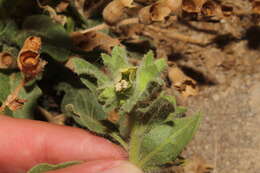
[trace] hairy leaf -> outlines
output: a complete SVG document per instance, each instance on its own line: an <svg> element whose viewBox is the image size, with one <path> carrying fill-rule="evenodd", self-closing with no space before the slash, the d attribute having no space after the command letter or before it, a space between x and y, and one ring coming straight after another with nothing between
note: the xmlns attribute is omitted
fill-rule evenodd
<svg viewBox="0 0 260 173"><path fill-rule="evenodd" d="M108 81L110 81L108 77L103 73L95 66L84 60L79 58L72 58L67 62L66 66L72 70L74 72L79 75L88 75L92 76L96 78L98 82L98 84L103 84L107 82Z"/></svg>
<svg viewBox="0 0 260 173"><path fill-rule="evenodd" d="M2 104L5 99L6 99L10 92L10 87L9 80L8 76L3 73L0 72L0 103Z"/></svg>
<svg viewBox="0 0 260 173"><path fill-rule="evenodd" d="M9 19L7 20L0 20L0 41L3 43L1 44L5 43L5 44L18 46L17 40L18 28L16 24L13 20Z"/></svg>
<svg viewBox="0 0 260 173"><path fill-rule="evenodd" d="M27 118L32 119L34 114L35 109L37 105L37 99L41 96L42 92L40 88L34 82L30 84L25 86L24 88L20 90L18 97L24 99L28 101L23 105L21 109L15 111L10 114L14 117L19 118ZM10 76L10 81L11 91L13 91L21 81L22 77L20 73L15 73Z"/></svg>
<svg viewBox="0 0 260 173"><path fill-rule="evenodd" d="M86 89L75 89L71 88L70 90L67 90L62 102L62 108L65 115L72 117L81 125L97 133L104 134L106 131L106 127L102 125L100 121L103 120L107 119L107 116L103 110L102 106L99 104L96 97Z"/></svg>
<svg viewBox="0 0 260 173"><path fill-rule="evenodd" d="M82 77L81 79L80 77L80 79L85 86L95 95L97 95L97 91L95 90L97 90L97 86L93 83L91 82L87 79Z"/></svg>
<svg viewBox="0 0 260 173"><path fill-rule="evenodd" d="M153 168L170 162L174 160L188 143L192 138L197 128L201 118L200 114L195 116L175 119L173 125L163 124L159 124L155 126L147 133L143 137L141 146L140 151L138 166L139 166L145 169Z"/></svg>
<svg viewBox="0 0 260 173"><path fill-rule="evenodd" d="M5 114L18 118L25 118L32 119L33 117L35 108L37 104L37 99L41 96L42 92L40 88L37 86L35 82L31 82L31 83L27 85L18 92L17 98L26 100L26 101L23 106L19 109L15 111L5 111ZM13 92L20 83L22 79L22 77L20 73L13 73L8 76L4 75L5 74L0 73L0 84L1 82L0 91L0 103L2 103L6 100L9 95L13 94Z"/></svg>
<svg viewBox="0 0 260 173"><path fill-rule="evenodd" d="M159 81L159 77L161 73L167 66L165 59L162 59L154 60L152 51L146 54L142 63L140 67L138 67L136 76L136 80L134 86L134 91L132 95L122 107L122 110L129 113L134 106L142 97L148 86L151 82L157 82Z"/></svg>
<svg viewBox="0 0 260 173"><path fill-rule="evenodd" d="M115 78L120 74L120 70L127 68L131 67L130 66L127 60L127 57L125 49L121 47L117 46L115 47L114 47L112 51L112 55L110 56L106 54L102 54L102 58L104 62L104 63L108 68L110 72L111 73L113 78Z"/></svg>
<svg viewBox="0 0 260 173"><path fill-rule="evenodd" d="M51 171L60 169L64 168L78 164L83 163L80 161L69 161L71 162L66 162L58 164L55 165L55 164L42 163L37 165L30 169L27 173L44 173L48 171Z"/></svg>

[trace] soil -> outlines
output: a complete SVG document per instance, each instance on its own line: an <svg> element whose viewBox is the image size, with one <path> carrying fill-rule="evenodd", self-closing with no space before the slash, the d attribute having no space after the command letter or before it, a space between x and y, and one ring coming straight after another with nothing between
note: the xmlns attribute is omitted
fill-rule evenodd
<svg viewBox="0 0 260 173"><path fill-rule="evenodd" d="M197 22L189 23L197 30L187 30L186 33L197 37L212 38L212 32L200 32L204 30L216 31L218 36L214 37L216 42L212 45L205 47L189 44L181 51L176 53L171 57L186 74L197 80L200 90L197 96L190 97L185 100L181 100L182 104L186 106L190 109L188 114L192 114L199 111L203 113L204 117L198 132L183 154L186 157L191 157L195 155L203 157L206 161L214 167L214 173L258 173L260 169L260 138L259 134L260 130L260 70L260 26L257 20L253 17L245 16L241 17L235 16L219 23L204 24L203 22ZM236 3L247 8L248 2L238 0ZM181 27L184 31L186 27Z"/></svg>
<svg viewBox="0 0 260 173"><path fill-rule="evenodd" d="M260 121L260 70L246 74L239 73L231 79L230 78L228 83L220 84L203 89L198 96L189 99L187 106L193 110L192 112L199 110L205 115L199 131L196 136L187 149L186 155L200 155L215 167L215 173L246 173L255 173L259 172L260 166L260 135L259 137L260 127L259 125ZM245 58L252 58L245 55Z"/></svg>

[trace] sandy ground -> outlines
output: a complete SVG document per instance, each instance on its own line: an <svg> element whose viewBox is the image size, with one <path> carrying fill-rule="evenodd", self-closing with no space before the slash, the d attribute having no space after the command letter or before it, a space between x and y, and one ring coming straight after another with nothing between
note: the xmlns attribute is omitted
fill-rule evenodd
<svg viewBox="0 0 260 173"><path fill-rule="evenodd" d="M208 52L213 52L213 54L207 54L207 58L211 55L215 55L214 59L219 57L224 59L231 58L233 62L229 69L223 70L224 67L216 66L212 67L205 76L210 76L215 79L215 84L208 86L201 86L199 95L188 99L186 105L191 109L190 114L199 110L204 113L204 118L199 130L194 139L187 148L184 155L188 156L197 155L202 156L209 163L215 166L214 173L258 173L260 169L260 88L260 55L258 50L252 50L248 49L248 42L242 41L234 44L229 48L237 51L230 56L225 52L213 48Z"/></svg>

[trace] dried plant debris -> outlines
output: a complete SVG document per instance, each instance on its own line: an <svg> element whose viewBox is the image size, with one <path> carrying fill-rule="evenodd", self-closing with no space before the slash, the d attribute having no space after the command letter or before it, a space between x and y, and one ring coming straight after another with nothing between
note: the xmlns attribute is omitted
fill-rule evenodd
<svg viewBox="0 0 260 173"><path fill-rule="evenodd" d="M80 15L84 16L84 10L85 4L85 0L75 0L75 2L74 2L78 12L79 12Z"/></svg>
<svg viewBox="0 0 260 173"><path fill-rule="evenodd" d="M28 82L33 79L42 72L46 62L40 59L40 51L39 53L41 46L41 39L40 37L30 36L24 42L23 46L20 51L18 55L17 62L18 66L24 77L19 82L14 89L3 102L1 107L0 108L0 112L4 111L7 106L11 111L17 111L17 110L22 108L23 106L28 100L19 98L19 95L22 90L27 83Z"/></svg>
<svg viewBox="0 0 260 173"><path fill-rule="evenodd" d="M26 39L21 50L20 50L17 61L18 66L21 71L25 76L26 79L31 79L33 78L43 71L45 64L46 66L46 61L45 61L40 58L41 38L39 37L31 36Z"/></svg>
<svg viewBox="0 0 260 173"><path fill-rule="evenodd" d="M59 13L65 12L67 9L69 5L69 1L62 1L55 7L55 11Z"/></svg>
<svg viewBox="0 0 260 173"><path fill-rule="evenodd" d="M180 11L182 4L182 0L161 0L143 8L139 11L139 18L142 23L144 23L148 24L152 22L160 22L164 21L166 17L167 17L171 14L178 14Z"/></svg>
<svg viewBox="0 0 260 173"><path fill-rule="evenodd" d="M26 80L25 82L24 77L20 72L14 72L9 75L3 74L5 73L0 73L0 81L1 85L0 90L0 104L1 102L0 112L13 117L22 118L27 118L32 119L34 116L34 107L35 109L37 99L41 96L42 93L40 88L32 81L31 82L26 84ZM27 90L29 86L30 90Z"/></svg>
<svg viewBox="0 0 260 173"><path fill-rule="evenodd" d="M221 6L216 2L212 0L208 0L202 7L201 12L204 15L202 16L210 17L212 19L217 20L221 20L223 18L223 14Z"/></svg>
<svg viewBox="0 0 260 173"><path fill-rule="evenodd" d="M42 115L46 118L48 122L55 124L61 125L65 125L66 116L62 114L58 115L56 115L43 108L39 106L38 105L38 109Z"/></svg>
<svg viewBox="0 0 260 173"><path fill-rule="evenodd" d="M11 110L14 111L21 109L23 106L27 101L26 99L15 98L13 97L15 96L11 95L9 96L8 96L7 100L8 104L5 105Z"/></svg>
<svg viewBox="0 0 260 173"><path fill-rule="evenodd" d="M198 94L198 89L196 81L184 74L182 70L175 65L174 65L168 69L168 76L169 78L172 83L172 87L173 87L179 91L184 98L186 98L190 96L194 96Z"/></svg>
<svg viewBox="0 0 260 173"><path fill-rule="evenodd" d="M21 109L25 102L28 102L26 101L28 100L19 98L19 93L24 86L25 85L25 81L23 79L14 90L14 91L11 92L3 102L0 108L0 113L2 113L5 109L7 106L10 110L15 111Z"/></svg>
<svg viewBox="0 0 260 173"><path fill-rule="evenodd" d="M114 0L108 4L103 11L103 17L106 23L113 25L119 22L120 21L125 18L125 10L128 8L130 8L134 7L133 2L133 0Z"/></svg>
<svg viewBox="0 0 260 173"><path fill-rule="evenodd" d="M64 15L57 14L57 12L59 11L61 12L67 8L68 4L69 3L62 2L58 5L60 6L57 6L57 9L52 8L51 6L47 5L42 5L39 0L37 0L38 6L44 10L48 12L52 20L60 24L65 25L65 24L67 21L67 17ZM59 10L57 11L55 10Z"/></svg>
<svg viewBox="0 0 260 173"><path fill-rule="evenodd" d="M178 163L181 164L177 166L173 166L169 168L167 168L162 170L162 173L213 173L213 165L209 165L202 157L196 156L194 156L189 159L185 160L182 160L183 163Z"/></svg>
<svg viewBox="0 0 260 173"><path fill-rule="evenodd" d="M191 13L200 13L203 6L206 2L208 0L183 0L183 4L182 7L184 11Z"/></svg>
<svg viewBox="0 0 260 173"><path fill-rule="evenodd" d="M250 1L252 4L252 12L256 14L260 14L260 0L250 0Z"/></svg>
<svg viewBox="0 0 260 173"><path fill-rule="evenodd" d="M75 46L80 49L86 51L92 51L95 49L99 49L104 51L110 53L113 47L116 46L120 44L120 42L118 39L110 37L111 36L101 32L91 31L83 34L79 33L75 33L71 35L71 37Z"/></svg>
<svg viewBox="0 0 260 173"><path fill-rule="evenodd" d="M208 164L207 163L205 160L200 157L194 157L186 161L185 162L183 166L184 173L208 173L212 172L213 168L213 166Z"/></svg>

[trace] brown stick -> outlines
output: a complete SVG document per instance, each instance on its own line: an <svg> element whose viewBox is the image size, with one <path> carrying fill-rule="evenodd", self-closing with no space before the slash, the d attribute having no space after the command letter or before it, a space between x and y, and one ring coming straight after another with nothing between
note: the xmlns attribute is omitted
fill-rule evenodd
<svg viewBox="0 0 260 173"><path fill-rule="evenodd" d="M156 32L160 33L165 34L166 37L170 37L170 38L186 42L196 44L207 44L207 42L203 40L201 40L195 39L190 36L185 35L172 30L170 30L162 29L151 25L149 26L148 27L148 28Z"/></svg>
<svg viewBox="0 0 260 173"><path fill-rule="evenodd" d="M93 31L97 31L110 28L111 26L108 25L104 23L101 24L96 26L95 26L91 28L86 29L81 31L76 31L71 33L72 35L76 33L80 33L83 34ZM116 25L114 26L117 27L125 25L134 24L139 23L139 19L137 18L131 18L123 20Z"/></svg>

